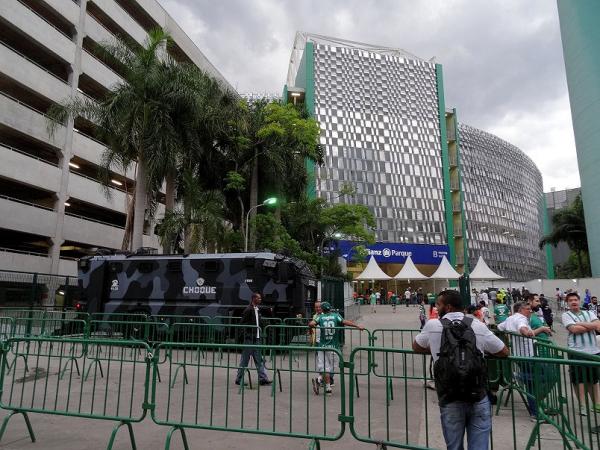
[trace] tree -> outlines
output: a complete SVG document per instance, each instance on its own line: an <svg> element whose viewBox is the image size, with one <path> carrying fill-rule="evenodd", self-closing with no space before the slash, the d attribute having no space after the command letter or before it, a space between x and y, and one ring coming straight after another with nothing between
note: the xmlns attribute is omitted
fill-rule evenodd
<svg viewBox="0 0 600 450"><path fill-rule="evenodd" d="M575 254L579 271L579 277L583 277L589 275L584 268L590 264L586 265L583 260L587 256L588 248L583 205L580 194L574 201L573 204L556 212L552 218L552 229L550 233L542 238L539 243L540 250L548 243L556 247L559 242L565 242Z"/></svg>
<svg viewBox="0 0 600 450"><path fill-rule="evenodd" d="M260 186L266 195L293 199L302 195L306 188L307 178L304 164L307 158L317 161L322 161L322 150L318 140L320 132L318 124L314 119L303 117L300 111L291 104L282 105L276 102L269 103L265 100L251 102L247 108L247 116L245 132L246 143L245 166L250 169L249 206L252 211L252 218L256 213ZM254 248L254 239L250 238L250 248Z"/></svg>
<svg viewBox="0 0 600 450"><path fill-rule="evenodd" d="M167 211L164 218L157 228L162 247L177 249L179 242L184 241L184 253L197 253L216 250L221 237L225 234L224 209L224 199L222 193L218 191L205 191L201 189L197 180L191 172L187 171L183 177L183 187L184 197L182 202L172 211Z"/></svg>
<svg viewBox="0 0 600 450"><path fill-rule="evenodd" d="M194 169L199 165L199 156L203 149L212 149L212 140L217 132L215 124L222 124L221 106L232 102L233 94L226 92L211 78L192 65L176 63L166 51L171 42L169 34L160 28L150 31L144 46L131 49L121 40L102 44L98 49L105 57L115 62L121 69L123 82L115 86L99 101L79 97L70 99L63 104L51 108L49 126L51 132L68 118L82 117L94 125L94 134L107 145L103 155L102 170L108 183L110 170L125 170L136 163L135 193L127 213L127 224L122 249L142 247L144 222L147 210L152 212L162 185L166 178L166 211L171 210L174 206L176 174L182 172L182 166Z"/></svg>

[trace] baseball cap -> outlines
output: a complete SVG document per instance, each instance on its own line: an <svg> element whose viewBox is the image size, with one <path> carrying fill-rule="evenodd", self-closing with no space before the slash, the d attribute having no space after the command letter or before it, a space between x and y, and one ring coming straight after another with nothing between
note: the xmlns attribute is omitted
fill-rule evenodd
<svg viewBox="0 0 600 450"><path fill-rule="evenodd" d="M322 310L326 312L330 311L331 310L331 306L329 302L322 302L321 305Z"/></svg>

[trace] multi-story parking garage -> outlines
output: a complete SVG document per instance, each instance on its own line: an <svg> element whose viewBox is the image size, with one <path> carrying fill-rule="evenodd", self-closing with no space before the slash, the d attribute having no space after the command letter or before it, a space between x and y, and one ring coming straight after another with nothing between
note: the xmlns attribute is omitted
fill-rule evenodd
<svg viewBox="0 0 600 450"><path fill-rule="evenodd" d="M133 189L134 169L126 173L111 173L109 189L105 189L98 179L98 171L104 147L103 143L92 138L91 124L79 119L58 128L52 136L48 134L45 114L51 105L73 96L101 97L111 86L121 81L118 68L103 59L97 48L98 43L120 37L135 46L143 44L149 30L158 26L167 28L175 44L168 50L175 59L194 63L229 87L228 83L159 4L156 0L2 0L0 4L0 161L0 269L24 270L51 273L72 274L76 271L73 259L96 247L117 249L121 247L126 215L126 192ZM144 246L159 246L150 224L146 224Z"/></svg>

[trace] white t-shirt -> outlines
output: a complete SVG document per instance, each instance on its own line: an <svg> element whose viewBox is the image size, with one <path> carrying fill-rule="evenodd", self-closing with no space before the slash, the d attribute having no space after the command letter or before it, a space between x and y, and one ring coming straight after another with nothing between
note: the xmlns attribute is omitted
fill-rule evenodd
<svg viewBox="0 0 600 450"><path fill-rule="evenodd" d="M596 354L600 353L600 349L596 341L596 335L595 331L590 331L585 333L577 334L569 332L568 339L568 347L574 350L591 354ZM599 319L593 311L580 310L577 314L570 311L564 312L562 316L562 323L569 331L569 326L576 324L579 322L591 322L596 321Z"/></svg>
<svg viewBox="0 0 600 450"><path fill-rule="evenodd" d="M488 295L485 291L479 294L479 297L480 301L484 301L486 306L490 305L489 304L489 300Z"/></svg>
<svg viewBox="0 0 600 450"><path fill-rule="evenodd" d="M404 294L404 298L407 300L409 300L411 297L411 291L407 290L406 290Z"/></svg>
<svg viewBox="0 0 600 450"><path fill-rule="evenodd" d="M443 326L439 319L429 319L426 323L421 332L415 338L416 343L421 347L430 349L430 352L434 361L437 360L440 349ZM475 333L477 347L484 355L485 353L494 354L500 352L504 347L504 343L497 337L481 322L477 320L473 320L471 326ZM465 315L461 312L453 312L445 314L444 318L450 320L461 320Z"/></svg>
<svg viewBox="0 0 600 450"><path fill-rule="evenodd" d="M510 335L511 343L512 352L517 356L528 357L534 356L533 338L521 335L519 336L514 336ZM501 331L506 331L519 334L522 327L531 330L530 324L527 317L520 313L515 313L510 316L503 322L498 325L498 329Z"/></svg>

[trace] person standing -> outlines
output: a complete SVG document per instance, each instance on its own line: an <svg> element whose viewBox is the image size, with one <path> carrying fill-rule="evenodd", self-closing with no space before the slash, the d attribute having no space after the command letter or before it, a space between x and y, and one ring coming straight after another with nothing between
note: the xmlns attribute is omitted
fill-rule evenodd
<svg viewBox="0 0 600 450"><path fill-rule="evenodd" d="M541 307L541 302L537 294L530 294L526 300L529 304L533 313L530 317L530 325L536 337L549 341L552 335L552 331L549 325L545 321ZM537 314L538 312L542 312L542 315Z"/></svg>
<svg viewBox="0 0 600 450"><path fill-rule="evenodd" d="M533 358L535 355L533 341L535 334L530 325L529 321L532 316L532 312L530 304L526 302L517 302L514 306L514 314L497 327L499 330L518 334L519 336L510 335L511 347L515 356L526 358ZM527 396L528 409L532 419L537 420L538 414L534 381L534 367L529 362L521 362L516 365L518 368L516 376L523 383L527 392Z"/></svg>
<svg viewBox="0 0 600 450"><path fill-rule="evenodd" d="M484 290L482 290L479 295L479 298L477 304L479 304L479 302L484 301L487 306L489 303L489 298L488 293Z"/></svg>
<svg viewBox="0 0 600 450"><path fill-rule="evenodd" d="M394 291L391 296L391 301L393 312L394 313L396 312L396 308L398 303L398 297L396 293Z"/></svg>
<svg viewBox="0 0 600 450"><path fill-rule="evenodd" d="M596 332L600 330L600 322L596 314L592 311L585 311L580 308L580 296L575 292L571 292L566 295L566 300L569 310L562 314L562 321L568 332L568 348L576 351L592 355L599 355L600 351L596 339ZM592 400L592 409L596 412L600 412L600 391L598 383L600 379L600 371L596 368L570 366L570 373L572 385L577 386L577 392L580 405L580 415L587 415L586 398L588 393ZM578 360L585 360L584 356L569 355L569 359Z"/></svg>
<svg viewBox="0 0 600 450"><path fill-rule="evenodd" d="M421 330L424 326L427 320L427 316L425 306L425 301L423 297L419 305L419 312L420 328Z"/></svg>
<svg viewBox="0 0 600 450"><path fill-rule="evenodd" d="M465 430L469 450L488 450L492 423L490 401L487 394L487 368L483 359L485 353L500 357L508 356L508 349L501 340L497 337L481 322L465 317L462 311L462 299L458 291L446 290L438 295L436 303L441 319L433 319L428 321L421 332L415 338L412 345L414 352L431 355L434 361L435 383L439 402L442 430L448 450L463 450ZM469 360L470 373L462 373L458 368L458 363L452 356L459 353ZM460 353L456 345L463 345Z"/></svg>
<svg viewBox="0 0 600 450"><path fill-rule="evenodd" d="M325 395L332 395L331 379L331 375L339 364L337 352L328 349L340 349L340 341L339 337L341 333L338 327L347 326L364 330L363 326L358 325L351 321L343 319L339 313L331 311L331 305L327 302L322 302L321 306L322 312L317 318L309 323L309 327L314 328L318 334L317 345L320 349L317 353L317 370L320 372L325 383ZM318 379L313 378L312 383L315 394L319 395L319 384Z"/></svg>
<svg viewBox="0 0 600 450"><path fill-rule="evenodd" d="M240 323L246 326L244 334L244 344L260 345L261 341L261 315L259 305L261 304L262 298L259 293L253 293L251 299L251 304L244 310ZM270 385L272 382L268 377L264 362L259 348L253 347L245 347L242 352L240 363L235 382L236 385L240 385L243 381L243 376L251 357L253 358L258 374L260 385Z"/></svg>
<svg viewBox="0 0 600 450"><path fill-rule="evenodd" d="M553 314L552 309L549 303L547 297L546 299L542 293L540 296L540 302L543 315L545 321L548 326L552 329L553 329Z"/></svg>
<svg viewBox="0 0 600 450"><path fill-rule="evenodd" d="M377 295L376 296L375 292L371 292L370 299L371 311L372 313L376 313Z"/></svg>
<svg viewBox="0 0 600 450"><path fill-rule="evenodd" d="M406 290L404 293L404 300L407 308L409 306L411 297L411 288L409 287L408 286Z"/></svg>
<svg viewBox="0 0 600 450"><path fill-rule="evenodd" d="M505 321L510 315L510 310L508 306L504 302L498 302L494 307L494 320L496 325L498 325Z"/></svg>

